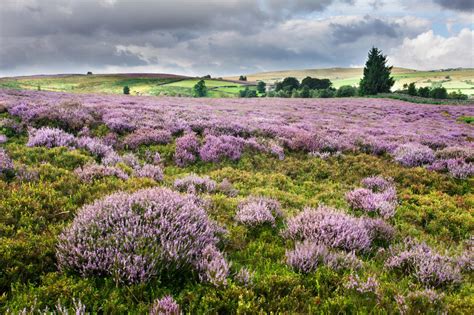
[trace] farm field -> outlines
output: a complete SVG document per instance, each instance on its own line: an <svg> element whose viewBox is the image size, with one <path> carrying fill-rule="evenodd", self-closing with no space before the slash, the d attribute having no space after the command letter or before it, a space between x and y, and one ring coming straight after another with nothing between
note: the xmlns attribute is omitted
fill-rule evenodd
<svg viewBox="0 0 474 315"><path fill-rule="evenodd" d="M27 77L0 78L0 87L6 88L36 90L76 93L94 93L123 94L123 86L129 86L131 95L174 96L193 96L193 86L200 80L184 76L168 74L124 74L90 75L72 74L70 75L33 76ZM239 92L247 85L254 89L256 88L251 84L213 79L205 79L206 85L209 89L208 97L237 97Z"/></svg>
<svg viewBox="0 0 474 315"><path fill-rule="evenodd" d="M394 67L392 71L393 77L396 81L392 90L402 89L403 85L413 82L419 87L427 87L443 86L450 92L460 90L463 94L474 95L474 69L458 69L438 71L418 71L410 69L400 68ZM293 76L301 80L308 76L322 78L328 78L333 82L333 86L337 88L343 85L358 85L363 73L363 68L330 68L326 69L287 70L283 71L265 72L246 75L249 81L254 81L263 80L269 83L280 81L284 78ZM235 79L238 77L229 77L229 79Z"/></svg>
<svg viewBox="0 0 474 315"><path fill-rule="evenodd" d="M459 106L414 104L397 100L369 98L305 99L258 98L250 99L156 97L38 91L32 90L0 89L0 292L0 312L17 314L61 307L95 313L147 313L165 306L193 314L271 313L449 313L470 314L474 308L474 145L473 104ZM192 89L195 78L149 78L157 88ZM214 81L205 82L218 94L237 90L238 83ZM81 90L75 78L48 79L51 87L63 82L59 89ZM101 93L115 93L116 78L94 90ZM136 86L149 85L137 77ZM144 87L143 93L154 94Z"/></svg>

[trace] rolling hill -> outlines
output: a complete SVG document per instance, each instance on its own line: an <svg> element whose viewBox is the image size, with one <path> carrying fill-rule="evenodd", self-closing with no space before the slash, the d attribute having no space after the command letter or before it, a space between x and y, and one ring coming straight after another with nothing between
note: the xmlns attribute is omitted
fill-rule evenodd
<svg viewBox="0 0 474 315"><path fill-rule="evenodd" d="M474 95L474 69L457 69L424 71L419 71L410 69L394 67L392 73L396 81L393 91L402 88L404 84L415 82L418 87L425 86L433 86L440 85L445 87L449 92L460 90L465 94ZM363 68L328 68L326 69L314 69L288 70L256 73L247 75L248 81L256 81L261 80L271 84L286 77L295 77L300 80L307 76L330 79L333 83L334 87L338 88L343 85L357 85L363 74ZM239 76L232 76L225 79L235 79Z"/></svg>

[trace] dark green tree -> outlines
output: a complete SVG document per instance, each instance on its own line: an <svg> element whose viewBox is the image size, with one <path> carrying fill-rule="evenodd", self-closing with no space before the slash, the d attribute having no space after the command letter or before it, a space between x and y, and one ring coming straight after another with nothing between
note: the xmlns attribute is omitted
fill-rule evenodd
<svg viewBox="0 0 474 315"><path fill-rule="evenodd" d="M336 92L336 97L352 97L356 95L357 93L357 88L354 87L349 85L344 85L340 87L339 88Z"/></svg>
<svg viewBox="0 0 474 315"><path fill-rule="evenodd" d="M413 82L408 85L408 89L407 93L412 96L416 96L417 94L417 90L414 82Z"/></svg>
<svg viewBox="0 0 474 315"><path fill-rule="evenodd" d="M388 93L395 82L391 75L392 66L387 66L387 59L378 48L373 47L369 52L367 61L364 68L363 78L361 79L360 84L359 91L361 95L374 95L378 93Z"/></svg>
<svg viewBox="0 0 474 315"><path fill-rule="evenodd" d="M277 91L284 90L288 92L292 92L293 89L298 89L300 86L300 84L298 80L294 77L287 77L281 82L277 82L275 86L275 90Z"/></svg>
<svg viewBox="0 0 474 315"><path fill-rule="evenodd" d="M247 77L242 75L240 75L239 80L242 81L247 81Z"/></svg>
<svg viewBox="0 0 474 315"><path fill-rule="evenodd" d="M195 84L193 88L193 93L195 97L205 97L207 94L207 88L204 80L201 80Z"/></svg>
<svg viewBox="0 0 474 315"><path fill-rule="evenodd" d="M126 95L130 94L130 88L128 86L124 86L123 89L123 94L127 94Z"/></svg>
<svg viewBox="0 0 474 315"><path fill-rule="evenodd" d="M448 97L447 91L446 88L442 87L436 87L432 89L431 89L430 93L430 97L432 98L439 99L447 99Z"/></svg>
<svg viewBox="0 0 474 315"><path fill-rule="evenodd" d="M417 92L417 95L421 97L425 97L425 98L429 97L430 93L430 88L428 87L420 87Z"/></svg>
<svg viewBox="0 0 474 315"><path fill-rule="evenodd" d="M266 92L266 83L262 81L259 81L257 84L257 91L262 94Z"/></svg>
<svg viewBox="0 0 474 315"><path fill-rule="evenodd" d="M302 89L301 88L300 95L298 95L302 98L310 98L311 96L311 92L309 87L305 85Z"/></svg>
<svg viewBox="0 0 474 315"><path fill-rule="evenodd" d="M326 89L332 86L332 82L328 79L322 79L314 78L307 76L309 77L304 78L301 83L301 87L307 86L308 88L312 90L317 89L315 90L322 89Z"/></svg>

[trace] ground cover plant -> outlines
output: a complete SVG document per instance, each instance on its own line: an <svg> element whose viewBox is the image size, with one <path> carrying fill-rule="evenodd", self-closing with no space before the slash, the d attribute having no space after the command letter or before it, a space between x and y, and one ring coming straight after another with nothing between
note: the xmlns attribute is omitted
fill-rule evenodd
<svg viewBox="0 0 474 315"><path fill-rule="evenodd" d="M364 98L338 99L227 99L159 98L121 95L76 94L0 89L0 312L9 314L43 312L168 314L191 313L473 313L474 158L474 126L463 119L472 116L474 105L424 105L389 99Z"/></svg>

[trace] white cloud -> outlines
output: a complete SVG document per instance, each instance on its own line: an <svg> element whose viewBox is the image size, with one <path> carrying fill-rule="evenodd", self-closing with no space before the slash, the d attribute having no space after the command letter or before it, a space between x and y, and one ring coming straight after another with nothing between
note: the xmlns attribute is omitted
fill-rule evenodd
<svg viewBox="0 0 474 315"><path fill-rule="evenodd" d="M406 38L403 42L401 46L393 49L389 55L390 62L395 65L403 67L412 68L421 70L465 67L474 68L474 31L466 28L461 30L458 34L450 37L445 37L434 34L432 30L423 33L412 39Z"/></svg>

